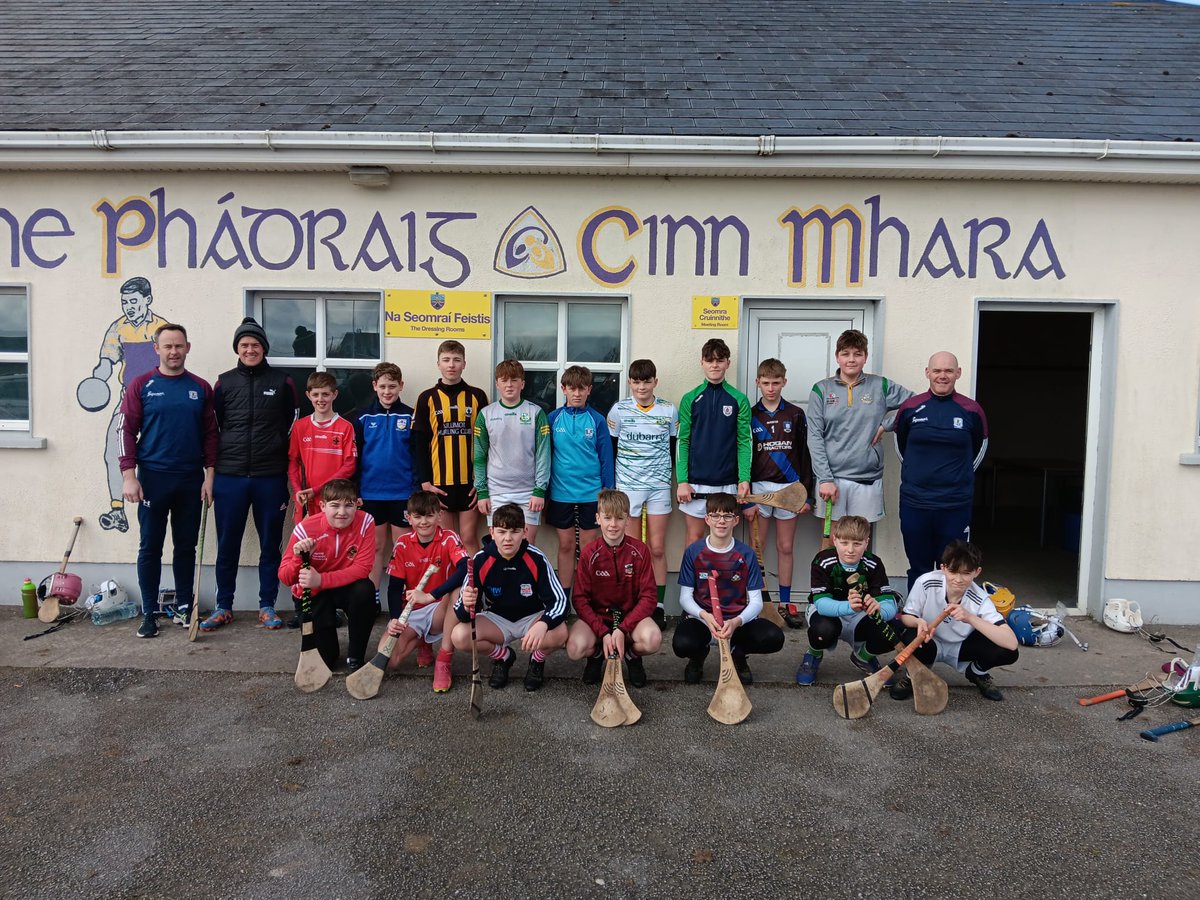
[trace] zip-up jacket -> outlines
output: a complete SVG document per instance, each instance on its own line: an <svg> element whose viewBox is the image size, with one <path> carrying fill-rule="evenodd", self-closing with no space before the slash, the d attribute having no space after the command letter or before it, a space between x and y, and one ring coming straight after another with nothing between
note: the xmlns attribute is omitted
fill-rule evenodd
<svg viewBox="0 0 1200 900"><path fill-rule="evenodd" d="M549 498L560 503L590 503L595 501L601 488L612 488L615 484L615 470L613 450L606 419L589 405L582 408L563 406L552 411L548 417L551 436L552 459Z"/></svg>
<svg viewBox="0 0 1200 900"><path fill-rule="evenodd" d="M902 461L900 501L917 508L938 509L963 506L971 503L974 495L974 474L986 454L988 442L987 420L981 406L975 401L956 392L942 397L927 391L904 401L897 415L895 438L897 452Z"/></svg>
<svg viewBox="0 0 1200 900"><path fill-rule="evenodd" d="M880 445L871 446L871 440L891 409L895 410L912 395L911 391L878 375L863 373L853 385L847 385L839 373L814 384L808 407L808 443L814 475L817 482L831 482L835 477L854 481L867 482L878 480L883 475L884 463Z"/></svg>
<svg viewBox="0 0 1200 900"><path fill-rule="evenodd" d="M213 389L206 381L186 370L176 376L167 376L155 369L131 380L126 386L121 405L122 412L120 470L125 471L138 466L158 472L195 475L201 468L214 467L217 453L218 432L213 406Z"/></svg>
<svg viewBox="0 0 1200 900"><path fill-rule="evenodd" d="M356 412L353 422L358 450L358 478L361 498L371 500L407 500L416 488L413 454L413 410L399 400L386 410L377 399Z"/></svg>
<svg viewBox="0 0 1200 900"><path fill-rule="evenodd" d="M302 564L300 557L293 549L297 541L307 538L316 538L316 544L310 554L312 567L322 574L321 587L312 592L314 596L321 591L335 589L369 577L375 556L376 547L374 518L359 509L348 527L339 530L332 527L324 513L307 517L294 527L277 573L280 581L292 587L292 594L299 599L303 592L297 582Z"/></svg>
<svg viewBox="0 0 1200 900"><path fill-rule="evenodd" d="M649 548L639 540L625 535L620 545L612 547L602 537L589 543L583 550L576 570L571 599L579 619L586 623L597 636L601 638L612 631L614 607L622 613L619 628L629 636L639 622L653 614L657 605L657 592Z"/></svg>
<svg viewBox="0 0 1200 900"><path fill-rule="evenodd" d="M220 375L214 390L214 409L220 431L215 471L219 474L248 477L287 475L288 466L289 432L298 414L297 392L290 376L264 362L249 368L239 361L236 367Z"/></svg>
<svg viewBox="0 0 1200 900"><path fill-rule="evenodd" d="M749 400L746 395L724 381L717 385L706 381L682 397L679 406L679 428L676 476L678 482L714 486L722 486L751 480L752 449Z"/></svg>
<svg viewBox="0 0 1200 900"><path fill-rule="evenodd" d="M490 541L473 558L473 585L479 589L476 611L490 611L512 622L540 612L548 628L552 629L565 620L568 612L567 596L546 556L536 547L523 540L513 558L508 560L501 555L495 543ZM454 606L454 612L461 622L471 621L460 595Z"/></svg>

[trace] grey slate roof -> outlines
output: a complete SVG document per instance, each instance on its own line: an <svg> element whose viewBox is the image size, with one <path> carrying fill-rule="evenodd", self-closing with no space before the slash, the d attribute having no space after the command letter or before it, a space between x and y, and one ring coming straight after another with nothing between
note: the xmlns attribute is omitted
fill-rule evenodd
<svg viewBox="0 0 1200 900"><path fill-rule="evenodd" d="M1040 137L1158 140L1200 140L1200 8L1157 2L1078 2L959 0L571 0L387 2L383 0L3 0L0 20L0 130L157 129L269 129L540 133Z"/></svg>

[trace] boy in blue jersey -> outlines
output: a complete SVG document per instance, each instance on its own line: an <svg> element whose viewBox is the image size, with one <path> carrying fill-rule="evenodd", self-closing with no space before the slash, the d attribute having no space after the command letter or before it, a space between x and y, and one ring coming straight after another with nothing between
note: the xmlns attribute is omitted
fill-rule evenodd
<svg viewBox="0 0 1200 900"><path fill-rule="evenodd" d="M171 527L178 622L186 623L191 609L196 545L201 517L201 504L211 504L218 437L213 390L207 382L187 371L185 365L190 346L184 326L165 323L155 331L153 340L159 366L129 381L122 399L119 467L122 474L124 500L137 510L140 532L137 572L142 598L143 621L136 635L141 638L154 638L158 632L155 618L161 575L161 559L168 521Z"/></svg>
<svg viewBox="0 0 1200 900"><path fill-rule="evenodd" d="M401 369L393 363L384 362L377 365L372 372L372 386L377 399L359 410L354 419L355 436L358 449L358 478L362 507L376 522L376 557L369 576L378 594L385 564L390 559L396 538L407 530L406 504L414 489L414 469L412 451L412 428L413 410L399 399L403 381Z"/></svg>
<svg viewBox="0 0 1200 900"><path fill-rule="evenodd" d="M658 382L655 364L647 358L631 362L628 377L630 396L617 402L608 413L607 422L614 445L617 488L628 496L630 508L626 528L628 536L646 541L650 549L657 593L657 607L654 613L655 622L662 628L665 624L664 600L667 571L665 556L666 537L671 511L671 487L673 462L678 430L678 409L674 404L655 395ZM640 528L644 510L646 531L644 536Z"/></svg>
<svg viewBox="0 0 1200 900"><path fill-rule="evenodd" d="M776 624L757 617L762 608L762 575L752 548L733 538L733 530L739 518L737 500L732 494L719 492L708 495L705 502L709 536L688 546L682 558L679 575L680 601L684 616L674 632L673 650L678 657L689 659L684 671L684 681L692 685L702 680L704 663L713 639L729 638L734 665L743 685L753 681L746 655L778 652L783 648L784 634ZM718 628L714 617L708 579L714 572L717 578L717 591L724 624Z"/></svg>
<svg viewBox="0 0 1200 900"><path fill-rule="evenodd" d="M749 493L752 454L750 405L747 396L727 383L724 378L731 361L730 349L722 339L710 339L702 346L701 365L706 381L683 396L679 408L678 450L676 463L677 499L685 515L687 542L692 544L704 535L707 496L718 493L736 493L740 499Z"/></svg>
<svg viewBox="0 0 1200 900"><path fill-rule="evenodd" d="M575 365L565 370L560 383L567 402L549 414L552 459L549 497L545 509L545 520L557 530L559 542L557 570L569 595L574 573L577 549L587 545L598 537L597 496L601 489L614 487L615 481L613 450L605 418L586 404L592 389L592 374L587 367Z"/></svg>
<svg viewBox="0 0 1200 900"><path fill-rule="evenodd" d="M780 360L772 358L759 363L756 380L762 398L752 407L752 492L759 493L778 491L792 483L802 483L811 498L813 490L812 466L807 445L807 421L803 409L781 397L787 383L785 366ZM744 512L748 522L762 516L762 537L765 542L768 522L774 517L776 525L776 544L779 587L778 599L784 619L792 627L801 627L798 611L790 601L794 563L793 545L799 516L809 511L810 506L807 502L798 514L779 508L752 505Z"/></svg>

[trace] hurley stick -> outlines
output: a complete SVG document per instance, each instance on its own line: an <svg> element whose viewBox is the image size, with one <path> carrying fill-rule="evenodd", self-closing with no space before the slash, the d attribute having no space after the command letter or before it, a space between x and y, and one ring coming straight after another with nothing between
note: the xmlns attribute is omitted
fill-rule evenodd
<svg viewBox="0 0 1200 900"><path fill-rule="evenodd" d="M379 647L375 656L365 665L346 678L346 686L349 693L358 700L372 699L378 692L391 655L400 636L388 634ZM405 626L415 606L415 594L423 589L441 564L438 560L429 564L405 606L399 619L401 627Z"/></svg>
<svg viewBox="0 0 1200 900"><path fill-rule="evenodd" d="M56 621L60 612L60 605L58 597L53 595L49 595L44 598L41 606L38 611L39 620L48 624ZM68 545L61 562L58 574L64 574L80 527L83 520L79 515L73 518L74 528Z"/></svg>
<svg viewBox="0 0 1200 900"><path fill-rule="evenodd" d="M1200 726L1200 717L1189 720L1184 720L1171 724L1143 731L1139 735L1144 739L1153 742L1157 742L1161 736L1178 731L1185 730L1193 727Z"/></svg>
<svg viewBox="0 0 1200 900"><path fill-rule="evenodd" d="M333 675L318 649L311 614L311 589L304 587L301 598L302 632L301 651L294 679L297 688L306 693L314 692L325 686ZM311 559L309 553L303 551L300 555L303 569L310 569Z"/></svg>
<svg viewBox="0 0 1200 900"><path fill-rule="evenodd" d="M478 656L476 620L476 611L473 606L470 613L471 643L471 659L472 663L471 684L469 698L469 709L471 717L477 720L481 717L482 686ZM473 574L473 558L468 558L467 571L464 587L471 585ZM444 632L447 626L443 625L443 641L448 639ZM447 610L447 615L451 614Z"/></svg>
<svg viewBox="0 0 1200 900"><path fill-rule="evenodd" d="M202 500L202 517L198 542L194 590L188 625L188 642L194 642L197 638L199 631L200 588L201 584L205 536L209 503Z"/></svg>
<svg viewBox="0 0 1200 900"><path fill-rule="evenodd" d="M635 724L641 717L641 712L629 696L623 679L622 660L616 655L610 655L607 659L599 696L591 713L592 720L603 727L612 727ZM611 610L613 617L613 633L618 629L621 617L621 611L615 608Z"/></svg>
<svg viewBox="0 0 1200 900"><path fill-rule="evenodd" d="M718 683L707 710L711 717L722 724L736 724L744 720L751 711L752 705L738 676L732 658L729 639L722 638L718 640L721 661ZM717 586L717 573L711 570L708 574L708 586L710 598L711 613L718 627L723 627L724 621Z"/></svg>
<svg viewBox="0 0 1200 900"><path fill-rule="evenodd" d="M750 502L782 509L797 513L801 510L807 501L807 489L799 482L793 482L780 490L747 495L741 502Z"/></svg>
<svg viewBox="0 0 1200 900"><path fill-rule="evenodd" d="M820 545L820 550L824 550L832 547L831 531L833 504L832 499L826 499L822 533L822 539Z"/></svg>

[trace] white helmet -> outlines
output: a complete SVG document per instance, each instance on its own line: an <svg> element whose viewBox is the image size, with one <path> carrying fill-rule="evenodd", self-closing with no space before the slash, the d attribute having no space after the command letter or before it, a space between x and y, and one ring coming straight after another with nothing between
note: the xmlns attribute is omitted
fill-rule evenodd
<svg viewBox="0 0 1200 900"><path fill-rule="evenodd" d="M1124 633L1132 633L1137 631L1144 625L1139 603L1125 599L1111 599L1104 605L1103 618L1104 624L1113 630Z"/></svg>
<svg viewBox="0 0 1200 900"><path fill-rule="evenodd" d="M127 592L114 580L107 580L100 584L90 598L89 603L90 608L102 613L108 610L124 605L127 600Z"/></svg>

